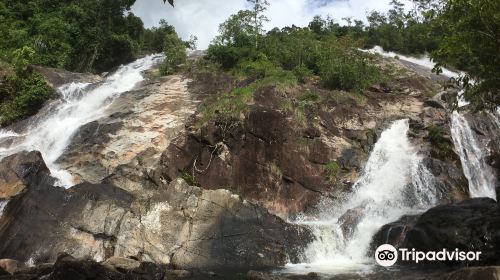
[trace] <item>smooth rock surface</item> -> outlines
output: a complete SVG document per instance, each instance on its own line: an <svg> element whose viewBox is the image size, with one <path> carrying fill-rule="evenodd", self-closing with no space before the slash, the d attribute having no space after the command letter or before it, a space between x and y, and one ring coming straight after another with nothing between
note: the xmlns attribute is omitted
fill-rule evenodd
<svg viewBox="0 0 500 280"><path fill-rule="evenodd" d="M405 216L398 221L383 227L374 237L373 248L385 243L389 243L401 248L414 248L421 251L439 251L445 248L450 251L457 249L464 251L482 252L479 261L449 262L447 264L476 266L481 265L500 265L500 204L490 198L475 198L452 204L437 206L418 216Z"/></svg>
<svg viewBox="0 0 500 280"><path fill-rule="evenodd" d="M309 231L288 223L226 190L205 190L187 185L181 178L156 189L156 193L146 201L124 190L107 184L100 185L84 183L68 189L53 187L47 170L29 169L24 177L31 178L23 192L10 199L0 220L0 257L39 263L55 261L61 251L79 258L89 257L99 262L116 256L171 265L181 268L203 268L212 267L251 268L274 267L283 265L290 259L297 258L302 248L310 239Z"/></svg>

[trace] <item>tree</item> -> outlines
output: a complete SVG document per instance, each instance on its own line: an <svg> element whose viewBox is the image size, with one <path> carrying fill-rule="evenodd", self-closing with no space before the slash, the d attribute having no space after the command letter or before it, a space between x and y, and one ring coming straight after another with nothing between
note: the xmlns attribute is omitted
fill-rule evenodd
<svg viewBox="0 0 500 280"><path fill-rule="evenodd" d="M179 65L185 63L187 57L186 48L186 44L180 39L176 33L168 33L164 39L164 47L165 59L160 69L161 75L168 75L172 74L177 70Z"/></svg>
<svg viewBox="0 0 500 280"><path fill-rule="evenodd" d="M319 35L323 34L325 30L327 24L326 21L320 16L318 15L317 14L309 24L308 26L310 30Z"/></svg>
<svg viewBox="0 0 500 280"><path fill-rule="evenodd" d="M433 52L432 56L439 64L436 70L443 66L449 65L458 67L467 73L456 82L465 89L465 97L476 110L497 108L500 103L500 57L499 53L500 47L500 1L496 0L447 0L441 5L435 5L432 13L435 19L434 26L438 28L446 27L446 31L437 51ZM424 4L428 4L433 1L425 1Z"/></svg>
<svg viewBox="0 0 500 280"><path fill-rule="evenodd" d="M168 2L170 5L174 6L174 0L168 0ZM167 0L163 0L164 4L165 2L166 4Z"/></svg>
<svg viewBox="0 0 500 280"><path fill-rule="evenodd" d="M254 14L252 11L246 10L240 10L237 14L233 15L227 20L219 26L219 35L215 39L215 43L230 46L244 46L248 44L251 38L255 36L255 27L253 26Z"/></svg>
<svg viewBox="0 0 500 280"><path fill-rule="evenodd" d="M263 31L263 27L264 23L269 21L269 20L264 14L264 13L267 9L270 3L266 0L246 0L249 2L253 4L253 22L254 28L255 44L255 48L258 48L258 45L259 39L262 35Z"/></svg>

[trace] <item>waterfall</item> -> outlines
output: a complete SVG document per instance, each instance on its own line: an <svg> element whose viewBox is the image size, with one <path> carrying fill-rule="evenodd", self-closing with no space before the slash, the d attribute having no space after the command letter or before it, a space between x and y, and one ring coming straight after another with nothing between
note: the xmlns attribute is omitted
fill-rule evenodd
<svg viewBox="0 0 500 280"><path fill-rule="evenodd" d="M495 187L496 177L492 169L485 161L485 151L486 147L481 146L476 135L471 129L467 119L460 112L453 112L451 116L451 133L456 150L459 155L464 174L468 180L471 197L488 197L496 199L496 192ZM386 57L398 58L421 66L432 70L436 65L427 55L420 58L409 57L391 52L386 52L380 47L374 47L373 49L365 51L371 53L376 53ZM465 73L456 72L443 68L442 74L450 78L457 78ZM464 90L460 90L457 97L459 107L463 107L470 104L463 98ZM500 108L494 113L488 113L500 130Z"/></svg>
<svg viewBox="0 0 500 280"><path fill-rule="evenodd" d="M3 211L6 205L8 204L8 200L0 200L0 219L3 213Z"/></svg>
<svg viewBox="0 0 500 280"><path fill-rule="evenodd" d="M50 169L52 175L59 180L58 185L68 187L73 185L73 178L68 172L59 168L56 162L70 143L73 136L81 126L105 116L106 110L113 100L122 93L132 90L136 85L145 79L143 73L161 60L163 56L157 55L152 55L137 60L127 65L122 66L102 82L94 86L83 83L73 83L62 86L59 90L61 94L61 99L48 104L31 122L25 131L19 134L8 131L0 131L0 158L17 153L24 150L28 151L37 150L41 152L47 165Z"/></svg>
<svg viewBox="0 0 500 280"><path fill-rule="evenodd" d="M329 203L321 205L322 211L316 221L305 220L298 222L310 227L313 231L316 240L306 249L305 256L307 263L306 267L310 267L319 272L329 272L336 269L344 270L351 268L358 271L373 262L373 258L367 254L373 235L384 225L399 219L402 215L419 213L436 204L436 197L432 188L434 179L432 175L421 163L421 158L411 144L407 136L409 128L408 120L398 120L382 133L371 154L361 176L353 186L353 192L341 202ZM305 268L301 265L289 265L288 269L293 272ZM346 227L341 226L346 221L350 224Z"/></svg>
<svg viewBox="0 0 500 280"><path fill-rule="evenodd" d="M452 117L452 124L451 128L452 136L455 148L460 157L464 174L468 180L469 184L469 189L471 197L488 197L496 199L496 193L495 189L496 177L491 167L486 163L484 149L479 142L465 117L457 112L453 112ZM498 121L495 116L494 121Z"/></svg>

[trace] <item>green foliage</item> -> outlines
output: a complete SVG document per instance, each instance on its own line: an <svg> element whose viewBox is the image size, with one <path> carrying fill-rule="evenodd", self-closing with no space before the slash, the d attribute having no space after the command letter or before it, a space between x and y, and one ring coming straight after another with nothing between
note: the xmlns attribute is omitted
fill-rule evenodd
<svg viewBox="0 0 500 280"><path fill-rule="evenodd" d="M246 60L239 63L236 70L237 71L245 76L251 77L255 79L260 79L271 76L276 75L283 70L278 66L277 66L263 55L262 55L254 60Z"/></svg>
<svg viewBox="0 0 500 280"><path fill-rule="evenodd" d="M214 119L218 122L228 125L239 121L242 114L247 107L247 103L252 100L255 90L255 85L245 87L237 88L231 92L219 95L216 101L205 109L202 113L201 125L209 120Z"/></svg>
<svg viewBox="0 0 500 280"><path fill-rule="evenodd" d="M12 67L13 67L15 72L19 75L26 71L28 66L31 64L35 56L35 52L32 48L25 46L21 48L14 51L13 50L12 57L12 63L11 61Z"/></svg>
<svg viewBox="0 0 500 280"><path fill-rule="evenodd" d="M500 77L499 72L500 58L499 54L500 42L500 0L413 0L416 8L408 12L404 10L401 2L394 0L391 3L393 7L387 14L372 12L368 17L369 25L365 31L366 45L379 45L388 50L411 54L431 53L432 58L438 62L437 73L444 66L448 65L463 70L466 74L454 81L459 86L465 89L465 97L475 110L494 109L500 104ZM317 30L321 23L317 20L313 25Z"/></svg>
<svg viewBox="0 0 500 280"><path fill-rule="evenodd" d="M308 106L312 105L320 101L321 97L320 96L317 92L311 91L309 91L304 94L300 96L299 95L298 101L299 99L299 108L304 108Z"/></svg>
<svg viewBox="0 0 500 280"><path fill-rule="evenodd" d="M372 64L370 60L363 54L355 50L343 47L343 43L329 41L322 47L321 58L319 64L319 71L322 84L326 87L332 89L337 89L361 93L365 89L381 78L381 75L378 68Z"/></svg>
<svg viewBox="0 0 500 280"><path fill-rule="evenodd" d="M22 76L13 75L8 78L5 86L0 87L0 126L4 126L23 118L34 114L42 107L45 102L54 96L53 90L47 85L43 77L36 73L25 74Z"/></svg>
<svg viewBox="0 0 500 280"><path fill-rule="evenodd" d="M174 28L162 20L157 28L145 29L142 20L129 11L135 0L121 0L49 1L45 0L19 1L8 0L0 2L0 56L2 76L8 76L5 81L0 81L0 125L4 125L35 113L53 94L42 78L28 69L31 64L62 68L72 71L83 72L99 72L108 71L117 66L134 60L138 54L165 51L168 57L167 61L168 65L163 67L164 72L175 71L177 66L185 61L186 57L185 44L176 36ZM8 75L2 73L9 68Z"/></svg>
<svg viewBox="0 0 500 280"><path fill-rule="evenodd" d="M173 33L168 33L164 39L164 46L165 60L162 64L160 68L160 75L169 75L175 73L178 69L179 65L185 63L187 59L186 46L184 42L179 38L175 32Z"/></svg>
<svg viewBox="0 0 500 280"><path fill-rule="evenodd" d="M253 46L253 38L257 37L253 24L255 12L247 10L242 10L236 14L229 16L231 17L219 26L219 34L214 41L214 45L231 46L239 47L248 46Z"/></svg>
<svg viewBox="0 0 500 280"><path fill-rule="evenodd" d="M434 124L428 127L428 129L429 134L428 135L429 140L437 149L437 156L441 158L446 158L453 154L452 148L452 144L449 139L444 136L445 134L444 129Z"/></svg>
<svg viewBox="0 0 500 280"><path fill-rule="evenodd" d="M103 72L108 70L118 65L127 63L133 60L138 47L137 43L132 40L128 35L120 34L122 35L113 34L105 40L98 55L96 57L96 61L100 61L94 65L94 69L99 72Z"/></svg>
<svg viewBox="0 0 500 280"><path fill-rule="evenodd" d="M264 78L260 80L254 81L254 85L258 87L271 86L275 86L277 89L282 90L292 87L298 84L298 81L296 77L291 71L279 70L272 75Z"/></svg>
<svg viewBox="0 0 500 280"><path fill-rule="evenodd" d="M159 21L159 26L148 29L145 30L143 36L143 44L142 49L144 52L148 52L159 53L164 52L166 44L165 40L167 39L169 34L175 34L175 28L171 25L170 25L163 19Z"/></svg>
<svg viewBox="0 0 500 280"><path fill-rule="evenodd" d="M419 54L432 51L436 49L439 43L440 38L439 33L434 30L426 19L417 14L415 10L407 12L403 9L403 4L396 0L391 1L392 7L385 15L378 12L371 12L367 17L369 24L365 33L366 40L366 44L370 46L377 45L381 46L386 50L394 51L407 54Z"/></svg>
<svg viewBox="0 0 500 280"><path fill-rule="evenodd" d="M349 33L350 28L340 32L331 19L329 23L317 17L311 25L312 31L308 28L288 27L281 29L273 29L262 37L260 44L254 46L251 38L256 35L252 25L252 11L239 11L220 26L220 34L209 48L207 58L219 64L226 70L231 70L238 75L255 79L264 79L286 75L290 78L290 72L295 78L293 84L297 81L301 83L307 83L314 74L319 74L323 85L329 88L361 92L379 78L379 71L364 56L353 50L358 47L358 43L349 36L342 40L337 37ZM358 31L362 30L361 23L357 23ZM335 32L334 36L328 36L329 32Z"/></svg>
<svg viewBox="0 0 500 280"><path fill-rule="evenodd" d="M145 30L142 20L129 11L135 0L117 0L53 1L49 3L45 0L21 1L9 1L0 2L0 54L0 58L10 63L15 51L27 47L35 52L32 63L80 72L101 72L131 61L140 53L160 52L164 51L166 35L175 33L174 28L162 20L159 27Z"/></svg>
<svg viewBox="0 0 500 280"><path fill-rule="evenodd" d="M294 68L293 71L292 71L297 78L299 82L303 84L310 80L310 79L313 75L313 71L303 65L299 65Z"/></svg>
<svg viewBox="0 0 500 280"><path fill-rule="evenodd" d="M181 177L188 185L192 186L196 186L198 184L196 180L196 177L191 173L187 171L183 172L182 171Z"/></svg>
<svg viewBox="0 0 500 280"><path fill-rule="evenodd" d="M325 177L328 181L332 181L336 180L338 175L340 171L340 168L337 162L331 162L323 166Z"/></svg>
<svg viewBox="0 0 500 280"><path fill-rule="evenodd" d="M467 74L456 82L466 90L465 97L476 110L487 109L495 109L500 103L500 57L499 53L500 47L500 1L494 0L446 0L442 6L434 5L432 11L435 16L434 27L447 26L447 31L443 37L442 42L432 56L442 65L451 65L466 71Z"/></svg>

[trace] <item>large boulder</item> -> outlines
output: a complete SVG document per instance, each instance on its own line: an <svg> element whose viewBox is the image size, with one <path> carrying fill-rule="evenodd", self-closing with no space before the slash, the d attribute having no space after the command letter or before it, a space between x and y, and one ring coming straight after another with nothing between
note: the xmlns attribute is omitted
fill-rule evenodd
<svg viewBox="0 0 500 280"><path fill-rule="evenodd" d="M19 194L26 188L27 184L37 182L38 184L42 180L48 180L48 175L50 172L44 162L40 153L38 152L22 152L17 154L6 157L0 161L0 200L6 200Z"/></svg>
<svg viewBox="0 0 500 280"><path fill-rule="evenodd" d="M38 178L48 178L48 170L31 168L25 177L30 178L23 191L10 199L0 220L0 257L37 263L54 262L61 251L78 258L89 257L99 262L112 257L131 257L137 260L171 265L182 268L256 268L282 266L289 260L297 259L303 246L311 240L308 230L287 223L258 206L246 201L226 190L205 190L190 186L181 179L175 180L169 185L158 186L154 195L145 200L112 185L83 183L69 189L54 187L49 180L34 180ZM110 259L115 262L123 259ZM44 166L40 157L40 166Z"/></svg>
<svg viewBox="0 0 500 280"><path fill-rule="evenodd" d="M39 66L32 65L31 68L41 74L45 78L47 83L52 87L57 90L62 85L74 82L77 83L96 83L102 81L102 77L93 74L83 73L77 73L71 72L61 69Z"/></svg>
<svg viewBox="0 0 500 280"><path fill-rule="evenodd" d="M389 243L401 248L414 248L420 251L439 251L445 249L452 251L456 249L463 251L481 251L480 262L470 262L469 265L495 265L500 264L500 204L490 198L476 198L453 204L437 206L418 216L405 216L398 221L385 226L375 235L372 248L375 248L382 244Z"/></svg>

